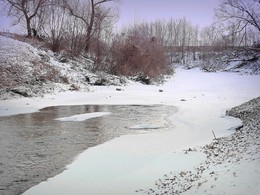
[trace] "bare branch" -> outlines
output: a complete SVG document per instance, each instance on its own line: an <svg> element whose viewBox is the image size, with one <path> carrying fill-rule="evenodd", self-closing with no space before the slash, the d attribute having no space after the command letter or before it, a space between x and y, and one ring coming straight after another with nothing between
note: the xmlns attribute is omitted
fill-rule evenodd
<svg viewBox="0 0 260 195"><path fill-rule="evenodd" d="M260 4L258 1L254 0L223 0L219 7L216 11L216 16L217 16L219 20L225 21L244 22L244 23L249 24L253 26L260 31Z"/></svg>

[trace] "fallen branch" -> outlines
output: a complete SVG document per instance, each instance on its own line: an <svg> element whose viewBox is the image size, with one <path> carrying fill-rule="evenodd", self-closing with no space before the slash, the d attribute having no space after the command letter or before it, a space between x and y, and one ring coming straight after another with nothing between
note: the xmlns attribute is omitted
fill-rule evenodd
<svg viewBox="0 0 260 195"><path fill-rule="evenodd" d="M216 136L213 130L212 131L214 138L214 140L217 140Z"/></svg>

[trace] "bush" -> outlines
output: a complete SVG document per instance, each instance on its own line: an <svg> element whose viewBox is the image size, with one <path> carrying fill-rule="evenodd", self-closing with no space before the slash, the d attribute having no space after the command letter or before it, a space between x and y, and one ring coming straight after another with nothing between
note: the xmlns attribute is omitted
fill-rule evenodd
<svg viewBox="0 0 260 195"><path fill-rule="evenodd" d="M157 77L163 73L167 70L167 66L166 62L167 62L165 54L164 46L158 43L155 38L149 39L144 39L136 37L128 37L124 39L124 37L118 37L112 42L111 53L112 53L111 60L112 67L111 68L111 74L130 76L141 75L148 76L153 78Z"/></svg>

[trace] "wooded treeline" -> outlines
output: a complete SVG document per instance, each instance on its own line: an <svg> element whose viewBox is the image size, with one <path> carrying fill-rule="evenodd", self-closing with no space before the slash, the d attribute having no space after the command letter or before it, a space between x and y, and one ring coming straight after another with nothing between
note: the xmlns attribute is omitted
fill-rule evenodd
<svg viewBox="0 0 260 195"><path fill-rule="evenodd" d="M114 74L131 76L138 74L154 77L156 77L168 70L168 65L177 59L179 63L185 63L185 58L187 54L192 55L195 61L196 56L195 52L215 52L232 47L240 47L255 46L259 45L260 33L260 1L256 0L222 0L219 6L216 10L217 21L213 24L207 27L201 28L193 24L184 18L180 19L170 19L166 21L159 20L151 22L140 22L125 27L118 32L114 32L113 28L119 16L118 11L118 0L0 0L6 5L5 10L8 16L12 17L14 23L22 25L27 31L27 37L37 36L49 43L49 48L56 52L63 51L75 56L80 55L86 55L94 60L94 65L93 70L102 70Z"/></svg>

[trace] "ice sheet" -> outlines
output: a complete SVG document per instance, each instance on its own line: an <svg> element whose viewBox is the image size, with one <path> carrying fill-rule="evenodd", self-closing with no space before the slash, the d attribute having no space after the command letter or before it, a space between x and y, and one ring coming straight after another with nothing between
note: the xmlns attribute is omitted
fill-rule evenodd
<svg viewBox="0 0 260 195"><path fill-rule="evenodd" d="M94 113L90 113L75 115L67 117L57 118L54 120L65 121L79 121L77 122L88 120L88 119L100 117L111 114L110 112L92 112Z"/></svg>

